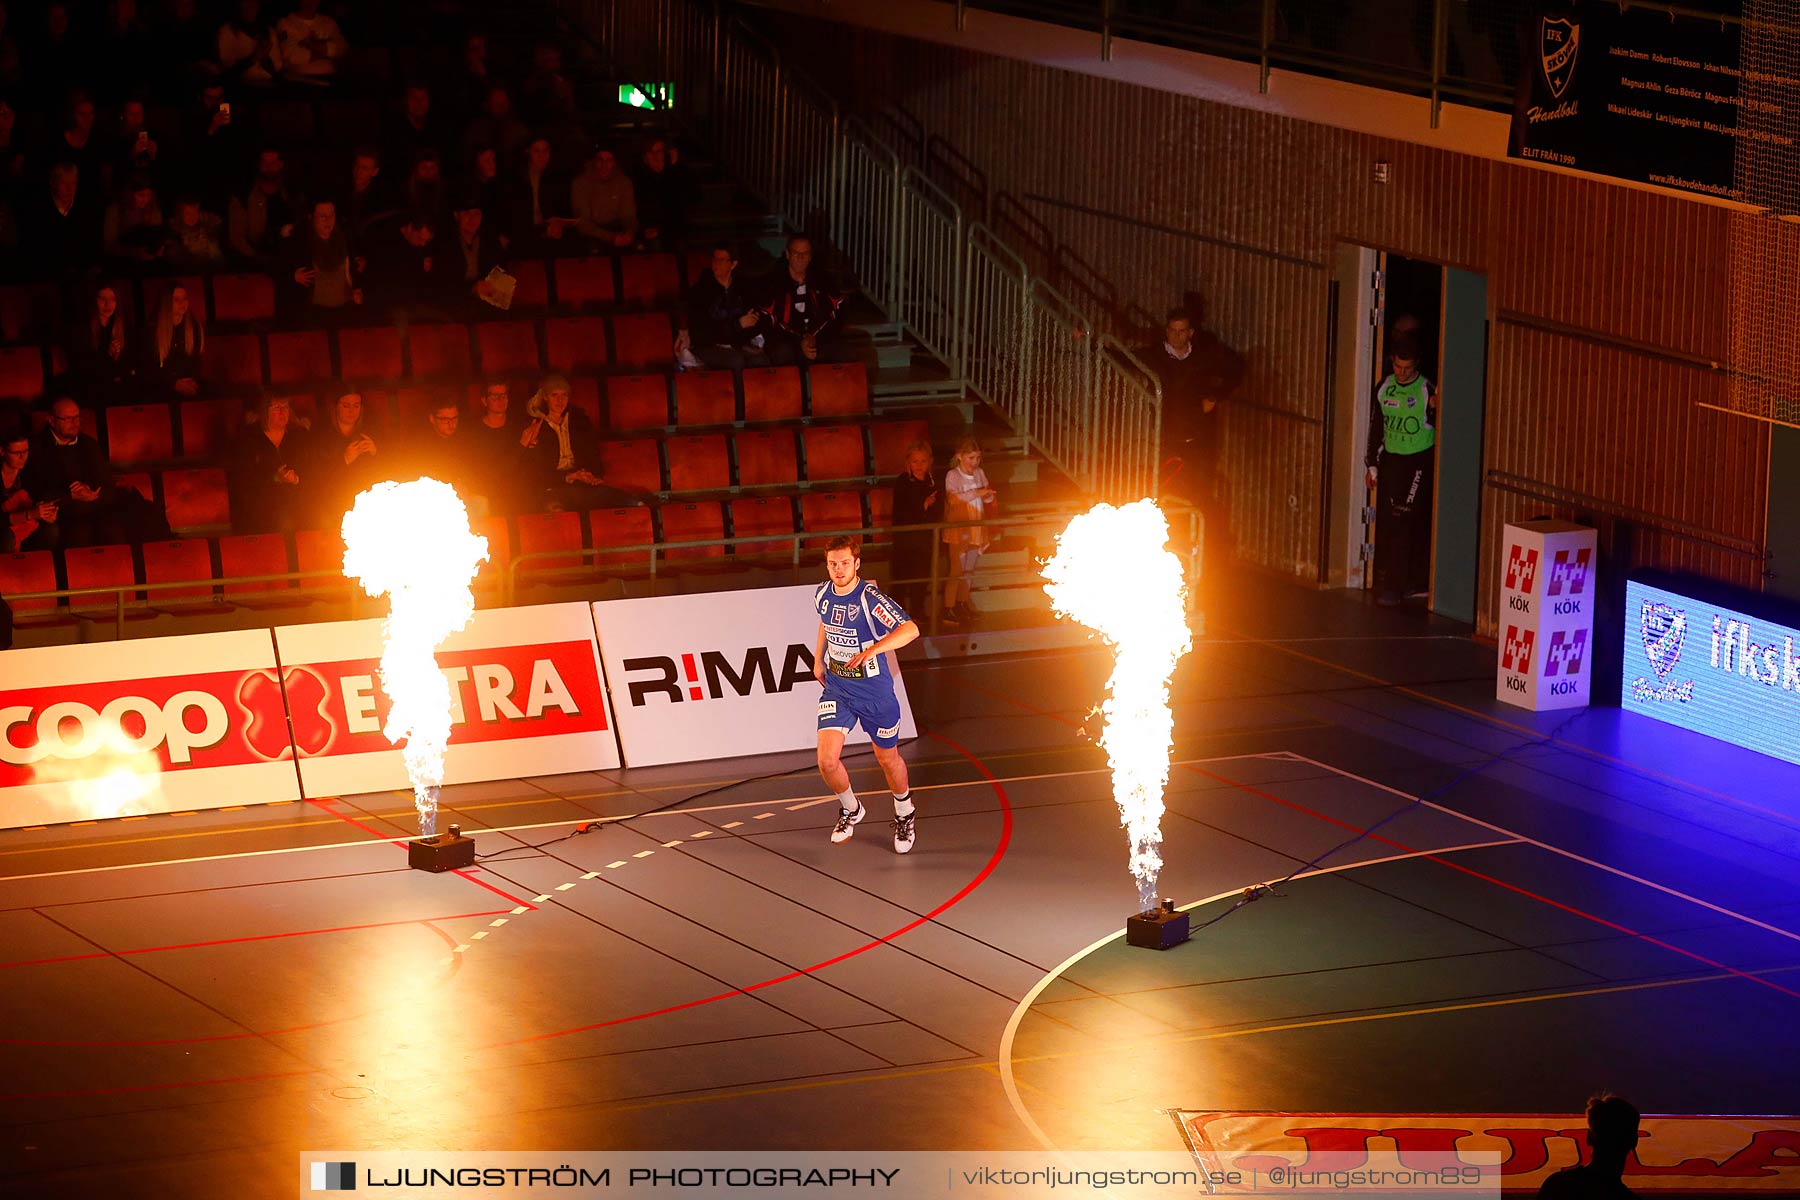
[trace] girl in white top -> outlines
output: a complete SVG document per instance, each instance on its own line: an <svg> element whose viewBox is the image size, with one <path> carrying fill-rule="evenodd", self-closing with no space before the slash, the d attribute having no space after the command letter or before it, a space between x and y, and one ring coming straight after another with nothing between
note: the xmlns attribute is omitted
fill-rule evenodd
<svg viewBox="0 0 1800 1200"><path fill-rule="evenodd" d="M981 467L981 450L975 438L966 436L958 443L952 463L944 478L945 499L944 520L948 522L978 521L994 514L997 494ZM943 536L949 550L950 576L946 582L944 598L945 617L951 624L971 620L979 614L972 603L969 577L990 541L989 532L984 525L946 529Z"/></svg>

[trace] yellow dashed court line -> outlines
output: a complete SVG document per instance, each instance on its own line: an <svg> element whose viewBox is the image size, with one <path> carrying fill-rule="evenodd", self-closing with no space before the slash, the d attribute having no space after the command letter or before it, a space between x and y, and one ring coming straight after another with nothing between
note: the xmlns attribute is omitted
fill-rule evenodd
<svg viewBox="0 0 1800 1200"><path fill-rule="evenodd" d="M677 839L660 844L665 848L672 848L682 844L682 839Z"/></svg>
<svg viewBox="0 0 1800 1200"><path fill-rule="evenodd" d="M627 865L626 860L619 860L606 864L607 869L615 869Z"/></svg>
<svg viewBox="0 0 1800 1200"><path fill-rule="evenodd" d="M575 882L571 881L559 885L556 887L555 891L565 891L571 889L576 886Z"/></svg>
<svg viewBox="0 0 1800 1200"><path fill-rule="evenodd" d="M640 859L648 857L654 854L654 850L645 850L632 855L633 858Z"/></svg>
<svg viewBox="0 0 1800 1200"><path fill-rule="evenodd" d="M741 821L732 821L724 824L721 828L728 829L733 829L741 826L745 823Z"/></svg>
<svg viewBox="0 0 1800 1200"><path fill-rule="evenodd" d="M504 927L508 922L508 918L501 917L490 922L490 927L493 928Z"/></svg>
<svg viewBox="0 0 1800 1200"><path fill-rule="evenodd" d="M488 935L486 931L479 931L471 935L471 940L478 940L486 938Z"/></svg>
<svg viewBox="0 0 1800 1200"><path fill-rule="evenodd" d="M762 820L774 817L777 814L770 812L755 814L752 819L755 820Z"/></svg>
<svg viewBox="0 0 1800 1200"><path fill-rule="evenodd" d="M601 872L597 871L591 871L582 875L582 880L590 880L599 876Z"/></svg>
<svg viewBox="0 0 1800 1200"><path fill-rule="evenodd" d="M691 839L699 839L711 836L712 831L708 830L701 830L689 835Z"/></svg>

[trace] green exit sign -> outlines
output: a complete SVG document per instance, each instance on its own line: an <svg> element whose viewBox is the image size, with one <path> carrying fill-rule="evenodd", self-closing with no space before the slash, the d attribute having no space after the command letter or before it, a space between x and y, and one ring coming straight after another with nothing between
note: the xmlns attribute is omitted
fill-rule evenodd
<svg viewBox="0 0 1800 1200"><path fill-rule="evenodd" d="M668 110L674 107L673 83L656 83L644 85L622 84L619 88L619 102L624 105L638 108Z"/></svg>

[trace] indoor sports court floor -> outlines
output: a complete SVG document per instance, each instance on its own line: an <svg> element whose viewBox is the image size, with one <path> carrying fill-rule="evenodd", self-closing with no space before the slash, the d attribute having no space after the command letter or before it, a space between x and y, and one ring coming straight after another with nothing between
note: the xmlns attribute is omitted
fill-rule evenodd
<svg viewBox="0 0 1800 1200"><path fill-rule="evenodd" d="M915 853L893 855L877 775L865 757L854 775L873 812L848 845L828 844L831 809L805 755L453 787L445 817L480 832L478 870L434 877L405 868L410 799L393 794L96 824L0 833L0 1195L288 1196L296 1153L310 1149L1181 1149L1217 1114L1563 1114L1607 1086L1654 1114L1789 1114L1800 1099L1800 770L1604 709L1539 718L1492 702L1493 654L1447 626L1247 578L1178 673L1162 890L1204 922L1225 913L1246 886L1303 873L1164 954L1124 947L1119 934L1136 901L1102 757L1077 732L1108 668L1097 651L914 664L907 679L923 735L907 748L921 815ZM533 849L596 817L601 829Z"/></svg>

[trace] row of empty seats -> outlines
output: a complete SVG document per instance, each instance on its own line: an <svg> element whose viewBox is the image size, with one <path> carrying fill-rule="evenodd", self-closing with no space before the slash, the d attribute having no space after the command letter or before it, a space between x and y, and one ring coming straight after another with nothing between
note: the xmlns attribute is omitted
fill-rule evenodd
<svg viewBox="0 0 1800 1200"><path fill-rule="evenodd" d="M571 378L571 403L596 429L615 433L863 418L871 412L867 376L861 363L812 366L804 378L797 368L751 368L739 377L728 370ZM118 466L218 460L244 425L244 404L240 397L216 397L82 410L83 430L100 441L111 462ZM362 387L364 424L372 436L423 431L430 405L444 394L436 387ZM329 410L335 387L275 392L307 423L316 425ZM536 376L514 377L510 418L521 425ZM470 382L463 391L467 421L479 420L483 382ZM34 428L42 428L49 415L41 408L31 414ZM877 470L885 470L886 456L878 454Z"/></svg>
<svg viewBox="0 0 1800 1200"><path fill-rule="evenodd" d="M666 307L678 301L682 290L710 269L710 253L691 252L683 258L671 253L605 254L549 260L515 260L506 268L517 280L512 309L533 311L550 308L581 310L607 306ZM271 323L277 316L277 280L264 273L222 272L206 275L153 276L108 280L133 327L142 328L154 320L163 295L174 286L186 287L193 309L215 325ZM0 340L10 343L37 341L54 336L61 298L54 284L13 284L0 286ZM492 317L504 317L502 310L494 309Z"/></svg>
<svg viewBox="0 0 1800 1200"><path fill-rule="evenodd" d="M489 540L489 561L476 581L477 589L499 589L514 557L537 554L550 556L521 564L520 578L526 580L585 571L615 575L647 572L654 552L669 560L791 556L793 533L819 534L803 541L806 549L817 550L829 533L891 524L890 493L879 489L666 504L659 506L486 518L473 523L476 532ZM343 545L332 531L303 531L293 535L265 534L183 538L142 544L83 547L63 550L63 579L68 590L152 584L189 584L127 594L126 602L136 616L214 607L221 602L248 606L290 604L320 593L340 593L351 586L341 576ZM59 590L57 556L48 550L0 555L0 589L23 622L101 618L117 609L117 592L53 599L17 599L21 594ZM727 538L761 538L732 546L695 544ZM298 581L262 579L296 572L311 575ZM581 558L582 548L614 551Z"/></svg>

